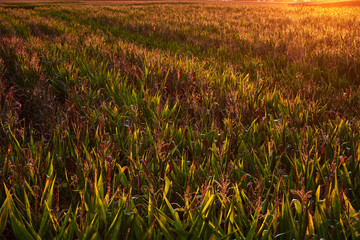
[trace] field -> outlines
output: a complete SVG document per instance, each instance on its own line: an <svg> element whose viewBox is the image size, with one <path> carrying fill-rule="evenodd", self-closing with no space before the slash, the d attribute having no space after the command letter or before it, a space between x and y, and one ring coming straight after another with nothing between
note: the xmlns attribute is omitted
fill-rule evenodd
<svg viewBox="0 0 360 240"><path fill-rule="evenodd" d="M0 239L305 239L360 239L360 7L325 8L318 7L183 3L94 4L81 2L59 3L0 3Z"/></svg>

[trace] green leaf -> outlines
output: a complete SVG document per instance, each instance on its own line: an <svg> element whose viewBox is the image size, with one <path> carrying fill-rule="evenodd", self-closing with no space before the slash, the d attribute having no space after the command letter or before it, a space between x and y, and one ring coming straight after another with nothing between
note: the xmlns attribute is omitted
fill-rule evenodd
<svg viewBox="0 0 360 240"><path fill-rule="evenodd" d="M259 215L257 212L254 218L249 231L246 237L246 240L252 240L254 237L256 233L257 223L258 223Z"/></svg>
<svg viewBox="0 0 360 240"><path fill-rule="evenodd" d="M12 224L13 230L14 233L17 239L34 240L36 240L35 239L27 229L25 225L20 220L15 217L13 213L10 213L10 219Z"/></svg>
<svg viewBox="0 0 360 240"><path fill-rule="evenodd" d="M50 216L50 209L52 204L53 192L55 182L55 178L52 182L50 186L49 185L51 180L47 179L46 187L47 185L49 189L48 192L45 192L45 189L43 193L42 199L45 199L43 206L44 210L43 215L41 219L40 229L38 233L42 239L43 238L44 238L46 234L46 231L48 231L48 223ZM46 194L46 198L45 196Z"/></svg>
<svg viewBox="0 0 360 240"><path fill-rule="evenodd" d="M58 231L57 234L56 239L63 239L63 236L65 236L66 227L69 227L66 225L68 225L70 221L71 211L72 211L71 206L70 206L66 214L61 226Z"/></svg>
<svg viewBox="0 0 360 240"><path fill-rule="evenodd" d="M4 186L5 191L7 196L7 202L8 206L11 206L11 209L9 211L9 216L12 225L13 231L17 239L33 240L41 240L40 236L35 232L32 226L25 221L25 224L21 215L15 206L9 191L8 190L6 186Z"/></svg>
<svg viewBox="0 0 360 240"><path fill-rule="evenodd" d="M25 188L23 192L24 196L24 204L27 217L30 225L32 225L31 209L27 194L25 190Z"/></svg>
<svg viewBox="0 0 360 240"><path fill-rule="evenodd" d="M308 234L311 235L315 234L315 230L314 225L313 218L309 210L308 213Z"/></svg>
<svg viewBox="0 0 360 240"><path fill-rule="evenodd" d="M11 210L11 206L9 202L10 200L7 198L6 198L1 208L0 209L0 236L3 233L6 228L7 222L8 217Z"/></svg>
<svg viewBox="0 0 360 240"><path fill-rule="evenodd" d="M300 201L297 199L293 199L291 203L294 204L295 208L296 211L299 216L302 214L303 209L301 201Z"/></svg>
<svg viewBox="0 0 360 240"><path fill-rule="evenodd" d="M157 220L158 223L162 232L167 240L171 240L175 239L173 237L168 230L169 228L167 227L168 225L165 221L161 219L156 215L154 215Z"/></svg>
<svg viewBox="0 0 360 240"><path fill-rule="evenodd" d="M112 223L109 228L109 232L112 233L111 240L114 240L119 239L119 236L122 223L123 214L123 210L124 209L120 208L117 213Z"/></svg>

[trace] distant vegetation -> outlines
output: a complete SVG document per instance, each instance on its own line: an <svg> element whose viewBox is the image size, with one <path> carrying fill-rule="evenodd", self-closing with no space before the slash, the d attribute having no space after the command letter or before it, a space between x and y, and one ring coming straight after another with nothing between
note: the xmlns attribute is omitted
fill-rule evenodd
<svg viewBox="0 0 360 240"><path fill-rule="evenodd" d="M333 8L249 6L227 6L184 4L165 4L110 6L93 6L77 4L35 5L0 5L0 238L37 239L328 239L358 239L360 229L360 119L360 8Z"/></svg>

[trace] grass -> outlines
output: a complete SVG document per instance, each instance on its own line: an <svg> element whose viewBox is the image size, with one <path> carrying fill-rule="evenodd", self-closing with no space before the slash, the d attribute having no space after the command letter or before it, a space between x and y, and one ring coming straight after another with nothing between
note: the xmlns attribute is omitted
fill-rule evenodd
<svg viewBox="0 0 360 240"><path fill-rule="evenodd" d="M359 238L360 180L359 168L360 40L359 8L344 7L340 8L200 5L196 4L168 4L110 6L72 5L49 5L45 4L11 8L0 5L0 180L0 237L7 239L119 239L355 239Z"/></svg>

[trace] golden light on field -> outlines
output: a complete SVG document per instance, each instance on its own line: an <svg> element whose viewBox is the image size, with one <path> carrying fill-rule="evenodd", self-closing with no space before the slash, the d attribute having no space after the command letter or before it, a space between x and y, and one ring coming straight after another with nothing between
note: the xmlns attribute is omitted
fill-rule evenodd
<svg viewBox="0 0 360 240"><path fill-rule="evenodd" d="M312 6L315 5L313 6L331 7L337 7L356 6L360 6L360 1L358 0L293 0L295 4L296 3L302 4L301 3Z"/></svg>

